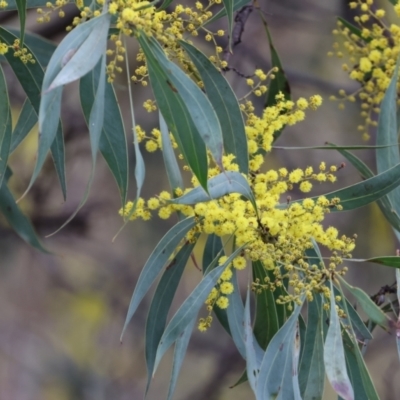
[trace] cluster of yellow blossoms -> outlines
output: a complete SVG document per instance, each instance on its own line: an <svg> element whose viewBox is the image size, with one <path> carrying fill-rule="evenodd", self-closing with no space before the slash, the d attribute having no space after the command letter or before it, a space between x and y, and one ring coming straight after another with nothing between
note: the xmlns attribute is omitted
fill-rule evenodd
<svg viewBox="0 0 400 400"><path fill-rule="evenodd" d="M175 211L187 216L195 216L197 224L187 235L185 240L193 240L199 233L214 234L221 237L234 236L236 246L247 245L242 253L226 268L216 286L210 293L206 301L207 308L210 313L214 307L225 308L229 306L229 295L233 292L232 275L232 268L241 269L245 268L248 260L261 262L266 269L272 271L273 279L268 278L265 282L254 282L253 290L272 290L283 286L284 279L288 279L291 290L287 295L281 297L278 301L291 307L292 302L298 302L303 294L311 301L315 292L323 293L329 298L330 290L323 284L335 274L343 274L347 269L337 270L337 266L342 263L342 257L351 257L351 252L355 246L355 239L339 235L337 229L333 227L323 228L322 223L325 215L333 208L340 208L339 199L328 200L324 195L315 199L307 198L298 202L291 202L288 192L296 187L303 193L310 192L314 182L334 182L336 178L335 174L339 167L333 165L328 168L323 161L316 170L310 166L304 169L296 169L289 171L285 168L263 171L264 154L271 149L275 132L279 131L286 125L292 125L304 119L306 109L316 109L322 102L321 96L313 96L309 99L301 98L296 101L285 100L283 94L278 94L276 105L267 107L259 118L255 113L253 104L247 99L241 107L246 119L246 132L248 141L249 167L250 171L246 178L255 197L257 213L249 200L244 199L239 193L230 193L220 198L191 205L176 204L171 193L165 191L146 201L140 197L132 214L133 203L129 201L119 214L134 220L138 218L150 220L152 211L158 211L159 218L168 219ZM332 255L327 266L320 266L318 260L306 260L304 251L312 247L312 238L332 251ZM148 137L140 127L137 129L140 140L147 140L146 147L150 152L162 147L160 131L155 128ZM239 171L233 155L223 155L223 166L226 171ZM176 190L174 196L180 196L189 192L200 184L193 175L192 180L193 188ZM199 330L205 330L211 325L212 315L199 321ZM210 165L207 176L211 178L221 173L219 167ZM225 256L218 261L221 266L226 260Z"/></svg>
<svg viewBox="0 0 400 400"><path fill-rule="evenodd" d="M391 80L400 51L400 24L387 24L384 19L386 11L382 9L375 9L373 0L357 0L349 3L351 8L360 12L354 19L356 26L338 20L337 27L332 33L338 37L338 41L333 44L334 51L327 54L343 58L347 52L350 62L342 64L343 70L348 72L351 79L358 81L362 86L354 93L347 93L343 90L339 91L339 97L332 97L332 99L343 101L348 100L354 102L357 96L361 101L361 115L365 122L357 127L362 133L365 140L370 138L369 130L371 126L377 126L373 115L379 112L379 107ZM400 1L394 7L395 14L400 18ZM344 108L342 101L338 107Z"/></svg>
<svg viewBox="0 0 400 400"><path fill-rule="evenodd" d="M12 45L8 45L5 43L0 42L0 55L4 55L9 51L7 50L11 50L14 52L14 56L20 58L20 59L24 64L31 63L35 63L35 61L31 53L29 53L28 49L25 47L21 47L20 44L20 40L16 39Z"/></svg>

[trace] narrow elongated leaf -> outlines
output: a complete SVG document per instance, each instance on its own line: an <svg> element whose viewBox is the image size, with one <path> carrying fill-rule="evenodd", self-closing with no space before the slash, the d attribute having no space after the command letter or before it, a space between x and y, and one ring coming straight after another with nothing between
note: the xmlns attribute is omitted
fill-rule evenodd
<svg viewBox="0 0 400 400"><path fill-rule="evenodd" d="M290 399L294 398L293 372L293 361L297 321L302 306L296 305L294 310L289 318L272 339L268 346L261 364L258 378L257 393L257 399L273 399L277 398L284 399Z"/></svg>
<svg viewBox="0 0 400 400"><path fill-rule="evenodd" d="M356 35L359 38L365 42L370 42L371 40L371 38L366 38L362 36L362 31L357 27L341 17L337 17L337 19L341 24L347 28L348 28L351 33Z"/></svg>
<svg viewBox="0 0 400 400"><path fill-rule="evenodd" d="M246 197L252 204L255 210L257 210L254 196L246 179L240 173L233 171L227 171L208 180L208 194L200 185L189 192L178 198L170 201L177 204L195 204L199 202L204 202L219 198L230 193L239 193Z"/></svg>
<svg viewBox="0 0 400 400"><path fill-rule="evenodd" d="M370 262L395 268L400 268L400 257L398 256L384 256L380 257L376 257L368 259L351 259L352 262Z"/></svg>
<svg viewBox="0 0 400 400"><path fill-rule="evenodd" d="M25 33L26 11L27 13L27 0L15 0L18 12L20 24L20 46L22 47L24 43Z"/></svg>
<svg viewBox="0 0 400 400"><path fill-rule="evenodd" d="M208 166L206 148L204 143L196 127L184 102L174 87L172 87L167 75L160 65L143 34L138 39L146 56L148 70L151 84L158 106L184 157L194 174L202 186L206 189L207 179L207 172Z"/></svg>
<svg viewBox="0 0 400 400"><path fill-rule="evenodd" d="M193 217L190 217L178 223L168 231L154 249L142 270L132 296L123 330L121 336L121 340L127 326L144 296L176 248L186 234L196 223Z"/></svg>
<svg viewBox="0 0 400 400"><path fill-rule="evenodd" d="M238 164L240 172L247 176L248 172L248 157L247 140L244 123L241 111L235 94L227 81L206 56L195 47L181 40L180 44L186 51L195 65L202 79L209 100L214 108L220 122L223 136L224 148L226 154L233 154L235 158L234 162ZM228 3L232 4L232 0L225 0L224 4Z"/></svg>
<svg viewBox="0 0 400 400"><path fill-rule="evenodd" d="M395 229L400 231L400 216L396 211L391 201L387 195L379 199L377 203L386 218ZM340 153L346 157L351 163L360 173L363 178L370 178L374 176L373 172L369 169L367 165L364 163L357 157L353 154L345 150L341 150L337 148ZM334 147L334 145L330 145Z"/></svg>
<svg viewBox="0 0 400 400"><path fill-rule="evenodd" d="M10 51L5 54L7 60L29 99L36 113L39 114L41 98L41 89L44 73L42 68L33 54L33 59L36 63L23 63L20 58L16 57ZM59 179L64 198L66 198L65 160L62 130L61 123L58 118L54 120L55 133L53 133L53 139L48 144L48 149L50 148L55 166L56 171ZM11 46L18 37L0 26L0 40ZM40 162L43 166L44 157ZM39 143L39 147L42 139L40 136ZM38 169L36 176L40 173ZM57 143L53 143L55 138ZM27 51L31 52L29 47ZM51 106L57 106L57 103ZM31 179L31 184L33 183Z"/></svg>
<svg viewBox="0 0 400 400"><path fill-rule="evenodd" d="M21 110L18 120L11 137L10 153L12 153L29 133L38 121L37 115L29 100L30 99L26 99Z"/></svg>
<svg viewBox="0 0 400 400"><path fill-rule="evenodd" d="M192 79L175 64L167 58L162 48L154 38L146 38L145 35L141 35L139 41L147 58L149 50L150 51L165 75L169 84L170 90L175 91L183 101L198 132L213 156L214 160L221 170L223 170L222 162L223 146L223 140L221 126L213 107L198 85L194 83ZM142 46L145 41L146 43L145 47Z"/></svg>
<svg viewBox="0 0 400 400"><path fill-rule="evenodd" d="M163 10L167 8L174 0L164 0L164 1L160 7L159 6L159 10Z"/></svg>
<svg viewBox="0 0 400 400"><path fill-rule="evenodd" d="M128 184L128 161L125 131L120 109L115 94L113 87L110 83L106 83L104 101L104 120L100 140L98 145L102 155L106 161L110 170L113 175L118 187L121 199L122 205L126 203ZM88 124L90 117L90 113L93 107L97 88L99 80L100 68L100 63L94 70L90 72L80 80L80 96L82 108L85 118Z"/></svg>
<svg viewBox="0 0 400 400"><path fill-rule="evenodd" d="M181 336L177 338L174 352L172 372L171 375L170 384L168 392L167 400L171 400L175 390L176 384L183 361L193 329L194 325L196 321L196 317L194 317L184 330Z"/></svg>
<svg viewBox="0 0 400 400"><path fill-rule="evenodd" d="M39 130L40 138L37 159L30 183L26 191L28 191L36 179L43 165L47 153L55 138L61 109L61 103L62 87L54 83L55 79L59 76L63 76L64 71L69 71L76 66L75 60L82 60L82 50L89 51L87 43L93 45L93 32L102 38L103 42L97 42L103 53L98 52L92 55L92 59L87 60L87 65L81 68L80 72L75 75L71 73L72 78L77 79L84 75L96 65L100 58L101 54L105 53L106 40L110 19L110 14L104 14L78 26L69 33L62 41L54 53L47 67L42 86L42 95L39 112ZM98 127L90 126L90 132L94 132ZM104 110L104 106L100 117L103 118ZM92 155L96 149L92 148ZM91 139L95 136L91 134ZM90 144L93 146L92 139ZM69 80L65 80L64 84Z"/></svg>
<svg viewBox="0 0 400 400"><path fill-rule="evenodd" d="M196 287L188 298L184 302L173 317L164 332L157 350L157 353L154 370L156 369L164 354L177 339L192 320L193 317L197 315L199 311L211 290L218 280L226 266L230 264L235 257L243 250L243 246L240 247L228 257L225 263L209 272Z"/></svg>
<svg viewBox="0 0 400 400"><path fill-rule="evenodd" d="M359 208L379 199L383 196L390 192L400 184L400 164L399 164L384 172L366 180L339 190L326 194L325 197L329 200L335 198L339 198L342 209L341 211L346 211ZM331 212L340 211L335 208L334 207ZM287 207L287 204L283 204L279 207ZM314 197L315 200L318 197Z"/></svg>
<svg viewBox="0 0 400 400"><path fill-rule="evenodd" d="M276 303L277 297L283 293L278 286L275 291L261 289L261 291L256 293L256 306L254 327L253 331L259 345L265 350L273 337L282 325L281 326L281 321L285 319L278 315L284 313L285 306ZM265 278L268 277L272 278L271 271L267 271L259 260L252 263L253 275L253 280L261 283L265 282Z"/></svg>
<svg viewBox="0 0 400 400"><path fill-rule="evenodd" d="M6 182L4 182L0 189L0 213L5 217L7 221L14 230L22 239L35 248L45 253L49 253L43 246L39 240L36 233L29 220L21 211L7 186Z"/></svg>
<svg viewBox="0 0 400 400"><path fill-rule="evenodd" d="M342 146L336 145L332 143L326 142L327 143L323 146L271 146L275 150L284 150L288 151L295 150L295 151L302 150L338 150L336 151L343 150L366 150L385 149L389 147L399 145L396 141L392 144L384 145L348 145Z"/></svg>
<svg viewBox="0 0 400 400"><path fill-rule="evenodd" d="M178 187L182 189L184 187L181 173L171 142L169 135L169 129L160 111L159 116L160 129L162 141L162 150L164 162L168 178L169 183L173 194L175 195L175 191Z"/></svg>
<svg viewBox="0 0 400 400"><path fill-rule="evenodd" d="M52 76L58 71L54 79L47 81L46 77L43 89L45 93L54 89L72 82L84 76L96 66L105 53L108 32L111 16L108 12L87 22L95 21L91 27L90 31L86 39L79 44L75 43L76 47L72 47L71 42L81 42L76 36L72 37L72 33L68 35L64 40L68 40L68 51L63 53L59 49L62 44L60 44L50 61L48 68L51 72ZM58 68L53 64L57 62L62 63ZM78 25L77 29L83 25Z"/></svg>
<svg viewBox="0 0 400 400"><path fill-rule="evenodd" d="M4 75L1 65L0 66L0 132L0 188L1 188L4 178L7 167L8 158L10 149L12 130L11 110L6 81Z"/></svg>
<svg viewBox="0 0 400 400"><path fill-rule="evenodd" d="M343 339L346 361L349 374L355 393L355 399L359 400L378 400L380 399L370 376L359 347L358 343L353 339L345 329L343 332Z"/></svg>
<svg viewBox="0 0 400 400"><path fill-rule="evenodd" d="M325 374L323 351L324 346L323 339L323 322L322 302L321 295L316 295L313 301L308 302L308 311L307 326L304 340L303 351L300 363L299 374L299 380L301 392L303 400L315 400L322 399L324 390Z"/></svg>
<svg viewBox="0 0 400 400"><path fill-rule="evenodd" d="M173 299L185 267L195 244L188 243L183 246L169 266L165 271L156 289L149 311L147 319L145 338L146 339L145 352L148 378L146 392L148 391L153 373L154 364L157 348L165 328L168 313Z"/></svg>
<svg viewBox="0 0 400 400"><path fill-rule="evenodd" d="M246 303L244 313L244 337L246 356L246 368L248 380L251 388L255 395L257 392L258 368L255 350L253 340L253 333L250 314L250 289L249 286L247 290Z"/></svg>
<svg viewBox="0 0 400 400"><path fill-rule="evenodd" d="M329 325L324 347L324 360L327 377L332 387L338 395L340 395L345 400L354 400L354 391L347 373L341 329L340 322L336 308L333 286L331 282L330 314Z"/></svg>
<svg viewBox="0 0 400 400"><path fill-rule="evenodd" d="M365 292L359 288L349 285L344 279L340 278L341 283L345 286L348 291L355 297L364 311L371 320L382 327L384 329L388 329L388 318L384 312L379 308Z"/></svg>
<svg viewBox="0 0 400 400"><path fill-rule="evenodd" d="M230 52L232 52L232 40L233 20L233 0L223 0L223 2L227 17L228 21L228 26L229 42L228 47Z"/></svg>

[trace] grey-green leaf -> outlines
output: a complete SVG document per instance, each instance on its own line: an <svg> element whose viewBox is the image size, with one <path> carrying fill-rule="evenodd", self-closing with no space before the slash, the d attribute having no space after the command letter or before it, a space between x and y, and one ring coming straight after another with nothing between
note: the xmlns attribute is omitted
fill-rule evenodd
<svg viewBox="0 0 400 400"><path fill-rule="evenodd" d="M18 120L12 134L11 141L10 149L10 153L12 153L24 139L36 124L38 120L37 115L29 100L30 99L26 99L21 110Z"/></svg>
<svg viewBox="0 0 400 400"><path fill-rule="evenodd" d="M147 38L147 41L143 36L138 40L142 46L144 41L146 41L147 49L143 48L146 55L146 50L151 51L165 75L170 88L179 95L185 104L193 122L204 142L210 151L217 165L223 170L222 162L223 146L223 139L221 126L213 107L205 95L196 83L183 71L175 64L167 58L162 48L154 38Z"/></svg>
<svg viewBox="0 0 400 400"><path fill-rule="evenodd" d="M296 330L298 318L304 299L301 305L296 305L294 310L286 322L271 340L268 346L261 364L258 378L257 393L257 399L273 399L277 398L284 399L292 399L295 395L295 391L293 379L293 364L296 335Z"/></svg>
<svg viewBox="0 0 400 400"><path fill-rule="evenodd" d="M186 51L195 65L203 81L207 96L215 110L220 122L222 130L224 146L224 150L226 154L233 154L235 157L234 162L238 164L240 173L248 174L248 159L247 138L242 114L236 96L228 82L206 56L195 47L181 40L180 44ZM232 4L232 0L225 0L226 3Z"/></svg>
<svg viewBox="0 0 400 400"><path fill-rule="evenodd" d="M239 172L231 171L227 171L212 178L208 181L208 194L200 185L189 192L178 198L170 201L177 204L195 204L199 202L204 202L219 198L227 194L234 193L239 193L246 197L252 204L255 210L257 210L255 199L247 180Z"/></svg>
<svg viewBox="0 0 400 400"><path fill-rule="evenodd" d="M160 129L162 141L162 150L164 162L170 186L174 195L177 188L183 188L183 181L180 169L172 146L168 128L164 118L160 111L159 116Z"/></svg>
<svg viewBox="0 0 400 400"><path fill-rule="evenodd" d="M206 189L208 165L206 147L198 131L184 102L179 94L169 81L166 73L160 65L144 35L142 35L137 39L141 45L146 57L150 81L157 104L167 124L169 129L172 133L184 158L202 186Z"/></svg>
<svg viewBox="0 0 400 400"><path fill-rule="evenodd" d="M354 400L354 391L347 372L345 359L340 320L337 313L333 287L331 282L330 313L329 326L324 347L324 360L327 377L332 387L338 395L339 395L345 400Z"/></svg>
<svg viewBox="0 0 400 400"><path fill-rule="evenodd" d="M146 324L145 343L145 353L148 378L146 392L147 393L152 378L157 348L165 328L167 317L171 304L186 265L195 244L188 243L183 246L169 266L165 271L162 276L153 297L149 311Z"/></svg>
<svg viewBox="0 0 400 400"><path fill-rule="evenodd" d="M127 326L141 301L168 260L186 234L196 223L194 218L190 217L177 223L177 224L168 231L154 249L142 270L132 296L123 330L121 336L121 340Z"/></svg>
<svg viewBox="0 0 400 400"><path fill-rule="evenodd" d="M157 354L154 369L156 369L164 354L177 339L197 314L204 303L211 290L214 286L227 265L229 265L236 256L243 250L243 246L240 247L228 257L225 263L209 272L201 281L181 306L171 320L164 332L157 350Z"/></svg>

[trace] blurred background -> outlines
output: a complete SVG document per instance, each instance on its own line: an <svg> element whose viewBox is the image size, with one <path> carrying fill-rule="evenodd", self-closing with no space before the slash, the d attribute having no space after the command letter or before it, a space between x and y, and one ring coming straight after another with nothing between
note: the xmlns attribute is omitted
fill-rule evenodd
<svg viewBox="0 0 400 400"><path fill-rule="evenodd" d="M95 179L89 200L75 218L60 232L48 238L75 210L84 192L91 166L88 132L80 110L77 85L72 84L65 90L63 112L67 156L68 198L64 203L50 158L33 189L21 204L52 255L42 254L29 247L11 231L0 216L1 253L0 268L0 400L65 400L142 399L146 384L146 371L144 355L144 329L151 296L146 296L120 344L119 338L132 292L142 267L155 245L175 221L161 221L156 216L148 223L136 221L127 225L113 243L112 239L123 223L117 212L121 205L117 187L103 159L99 158ZM356 129L360 121L358 104L347 104L343 111L328 98L340 89L356 90L358 86L341 71L342 60L326 57L335 39L331 34L337 16L352 18L347 2L343 0L324 2L316 0L257 0L266 18L291 86L293 99L321 93L325 100L318 112L309 112L305 121L287 130L276 144L280 146L322 146L327 140L336 144L359 144L362 136ZM175 399L201 400L248 399L253 397L247 384L230 389L242 373L244 365L229 336L215 323L207 333L194 332L178 383ZM394 254L397 246L391 230L375 204L354 211L327 217L326 225L334 224L346 235L358 234L357 247L353 256L359 258ZM365 357L381 399L398 399L400 371L394 335L377 330ZM252 74L255 68L270 69L270 56L264 28L256 13L252 13L246 25L241 44L236 47L230 61L242 74ZM268 156L268 166L293 168L318 165L320 161L340 165L345 160L335 151L275 150ZM38 132L33 132L12 156L11 165L14 172L9 184L17 197L28 185L35 159ZM363 264L349 264L349 281L362 287L370 295L378 292L382 285L394 283L394 270ZM168 188L161 154L144 153L147 168L143 197L148 198ZM67 5L65 19L59 19L55 14L49 24L36 24L37 13L30 11L28 29L58 43L65 34L65 28L77 11ZM115 85L124 117L130 154L131 181L130 198L135 197L134 168L135 163L125 81L122 76ZM157 113L149 114L141 106L150 96L150 88L133 86L137 122L148 131L158 125ZM172 355L171 350L160 365L148 395L149 400L166 398ZM201 277L191 263L186 270L172 308L176 310ZM337 186L326 184L316 187L315 195L360 181L358 173L348 165L339 172ZM23 103L24 95L10 69L4 64L16 118ZM226 75L240 97L247 91L243 79L232 71ZM16 12L0 14L0 25L18 26ZM365 151L357 153L373 170L375 165L373 152ZM136 44L132 39L129 50L132 68L135 64ZM226 20L212 27L226 29ZM327 385L326 399L335 398ZM385 0L375 4L387 8L389 2ZM262 107L261 99L254 99L260 111ZM228 43L225 37L220 39L223 47ZM201 251L197 251L196 258L201 262Z"/></svg>

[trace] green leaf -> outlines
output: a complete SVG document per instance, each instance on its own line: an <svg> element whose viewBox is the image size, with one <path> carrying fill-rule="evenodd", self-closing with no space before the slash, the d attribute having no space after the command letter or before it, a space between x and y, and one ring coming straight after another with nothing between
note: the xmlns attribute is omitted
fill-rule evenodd
<svg viewBox="0 0 400 400"><path fill-rule="evenodd" d="M248 159L247 138L242 114L235 94L227 81L206 56L195 47L185 42L180 41L181 46L186 50L197 69L203 82L208 97L218 117L222 130L225 154L232 154L236 157L234 161L239 167L239 171L247 176L248 172ZM232 4L232 0L225 0L226 3Z"/></svg>
<svg viewBox="0 0 400 400"><path fill-rule="evenodd" d="M10 51L5 54L6 58L21 85L26 93L31 104L38 115L41 101L41 89L44 73L42 68L33 54L34 63L23 63L20 58L16 57ZM65 160L65 156L63 152L63 140L61 123L58 119L54 121L56 131L53 135L53 139L49 144L56 170L60 183L64 198L66 198ZM0 40L9 45L13 44L17 37L5 29L0 27ZM56 143L53 143L56 137ZM44 164L44 158L41 163ZM31 52L29 48L27 50Z"/></svg>
<svg viewBox="0 0 400 400"><path fill-rule="evenodd" d="M177 338L174 353L173 360L173 364L170 382L168 393L167 400L171 400L175 390L176 384L183 361L187 348L193 329L194 325L196 321L196 318L193 318L191 322L187 325L182 334Z"/></svg>
<svg viewBox="0 0 400 400"><path fill-rule="evenodd" d="M261 364L258 377L257 392L257 399L273 399L277 398L288 399L294 399L298 389L292 380L293 374L298 372L293 370L294 365L295 348L294 344L296 339L297 324L299 315L304 300L303 298L301 306L297 305L289 318L272 339L269 344L266 351Z"/></svg>
<svg viewBox="0 0 400 400"><path fill-rule="evenodd" d="M184 103L197 130L201 137L213 156L214 160L221 170L223 170L222 162L223 146L223 139L221 126L213 107L203 92L195 82L183 71L175 64L168 59L158 42L154 38L146 37L143 33L138 39L147 59L149 56L149 51L162 71L165 79L170 91L177 93ZM163 112L164 117L168 124L168 120Z"/></svg>
<svg viewBox="0 0 400 400"><path fill-rule="evenodd" d="M164 2L162 4L158 9L159 11L160 9L160 11L165 9L175 0L164 0Z"/></svg>
<svg viewBox="0 0 400 400"><path fill-rule="evenodd" d="M253 333L250 314L250 287L248 287L247 292L245 308L244 313L244 337L246 356L246 367L247 377L251 388L256 395L257 393L257 382L258 378L259 366L257 362L256 352L254 347L253 338Z"/></svg>
<svg viewBox="0 0 400 400"><path fill-rule="evenodd" d="M48 67L49 75L46 73L44 81L43 90L45 94L50 91L79 79L85 75L96 66L105 53L107 42L106 44L111 16L108 12L89 21L79 25L69 34L64 39L60 44L54 53ZM86 24L90 24L92 22L89 33L83 41L78 37L75 31L82 27ZM88 27L84 27L79 32L85 38Z"/></svg>
<svg viewBox="0 0 400 400"><path fill-rule="evenodd" d="M165 271L162 276L153 297L149 311L146 324L145 343L145 351L148 379L147 381L146 392L148 391L153 373L155 357L158 345L164 331L166 324L167 316L185 267L195 244L186 243L181 249Z"/></svg>
<svg viewBox="0 0 400 400"><path fill-rule="evenodd" d="M323 321L322 302L321 295L314 295L314 300L308 303L308 315L302 355L300 362L299 375L299 381L301 393L304 400L315 400L322 399L324 390L325 376L325 372L323 354L323 325L325 322Z"/></svg>
<svg viewBox="0 0 400 400"><path fill-rule="evenodd" d="M384 172L366 180L339 190L326 194L325 196L328 200L332 200L334 198L339 198L342 209L341 211L346 211L359 208L379 199L383 196L390 192L400 184L400 164L399 164ZM331 211L332 212L340 211L335 208L334 207ZM287 204L283 204L279 207L287 207ZM317 196L312 199L316 199L320 196ZM298 202L303 200L298 200Z"/></svg>
<svg viewBox="0 0 400 400"><path fill-rule="evenodd" d="M164 332L157 350L157 353L154 370L156 369L164 354L177 339L197 314L207 298L211 290L215 285L224 270L243 249L243 245L229 256L225 263L209 272L200 282L174 315Z"/></svg>
<svg viewBox="0 0 400 400"><path fill-rule="evenodd" d="M126 319L121 336L121 340L127 326L141 301L166 263L188 231L195 226L196 222L194 218L190 217L177 223L177 224L168 231L154 249L142 270L131 299Z"/></svg>
<svg viewBox="0 0 400 400"><path fill-rule="evenodd" d="M61 42L54 53L50 61L43 79L42 90L42 94L39 112L39 132L40 136L38 153L35 167L33 172L32 177L26 192L30 189L37 177L44 163L47 153L55 138L61 109L61 97L63 88L56 85L65 83L81 77L91 70L97 63L101 57L100 46L104 55L108 28L110 20L109 14L104 14L78 26L69 33ZM93 35L103 38L103 43L99 42L97 53L92 55L92 50L89 51L88 45L93 46ZM81 65L80 71L75 72L74 68L78 68ZM91 55L89 59L85 58ZM95 149L92 148L92 154Z"/></svg>
<svg viewBox="0 0 400 400"><path fill-rule="evenodd" d="M0 189L3 182L7 167L8 157L10 152L10 148L12 131L12 124L10 102L8 95L7 85L2 68L0 64L0 130Z"/></svg>
<svg viewBox="0 0 400 400"><path fill-rule="evenodd" d="M384 329L388 329L388 319L386 315L372 300L366 293L359 288L350 285L342 278L339 279L344 286L357 300L364 311L371 320L380 326Z"/></svg>
<svg viewBox="0 0 400 400"><path fill-rule="evenodd" d="M29 220L21 211L17 205L14 198L11 193L5 182L0 189L0 212L6 219L9 224L20 237L29 244L33 247L44 253L50 254L43 246L39 240L36 233Z"/></svg>
<svg viewBox="0 0 400 400"><path fill-rule="evenodd" d="M184 186L182 177L180 169L172 146L168 128L166 123L160 111L159 116L161 137L162 139L162 152L169 183L173 194L175 197L175 190L178 188L183 188Z"/></svg>
<svg viewBox="0 0 400 400"><path fill-rule="evenodd" d="M108 166L116 181L120 194L122 205L125 205L126 201L128 185L128 160L126 139L124 126L120 110L114 90L111 84L107 82L105 87L104 106L104 120L100 140L98 146ZM87 124L90 118L90 114L95 100L96 90L99 81L100 67L100 63L96 69L90 72L80 80L80 96L82 108Z"/></svg>
<svg viewBox="0 0 400 400"><path fill-rule="evenodd" d="M257 213L257 207L253 193L246 179L239 172L231 171L226 171L208 180L208 193L200 186L198 186L182 196L171 201L172 203L179 204L195 204L199 202L206 202L213 199L217 199L227 194L234 193L239 193L246 197L252 204Z"/></svg>
<svg viewBox="0 0 400 400"><path fill-rule="evenodd" d="M341 330L341 326L338 314L336 308L333 286L331 281L330 311L329 326L324 347L324 360L327 377L334 391L345 400L354 400L354 392L347 372Z"/></svg>
<svg viewBox="0 0 400 400"><path fill-rule="evenodd" d="M351 259L352 262L370 262L395 268L400 268L400 257L398 256L383 256L379 257L376 257L368 259Z"/></svg>
<svg viewBox="0 0 400 400"><path fill-rule="evenodd" d="M229 44L228 42L228 45L229 51L232 52L232 40L233 20L233 0L223 0L224 7L228 20Z"/></svg>
<svg viewBox="0 0 400 400"><path fill-rule="evenodd" d="M277 298L282 294L282 289L277 287L275 291L261 289L261 293L255 292L256 309L255 314L254 328L253 331L259 345L265 350L273 337L283 324L285 319L285 306L276 303ZM260 261L252 261L253 281L257 281L261 283L265 282L265 277L273 278L272 272L266 270Z"/></svg>
<svg viewBox="0 0 400 400"><path fill-rule="evenodd" d="M227 15L226 9L225 7L213 15L210 19L206 21L205 25L207 25ZM233 12L237 11L249 3L250 3L250 0L233 0Z"/></svg>
<svg viewBox="0 0 400 400"><path fill-rule="evenodd" d="M353 337L352 339L346 329L342 331L346 361L349 374L355 394L357 400L379 400L379 398L365 363L358 344L355 341Z"/></svg>
<svg viewBox="0 0 400 400"><path fill-rule="evenodd" d="M22 47L24 43L25 30L25 26L27 7L27 0L15 0L18 12L20 24L20 46Z"/></svg>
<svg viewBox="0 0 400 400"><path fill-rule="evenodd" d="M262 13L259 10L259 14L264 26L268 39L270 49L271 57L271 65L279 70L274 72L275 78L269 84L265 106L266 107L274 106L277 102L276 97L280 92L283 94L285 99L290 100L291 98L291 92L288 80L284 71L277 51L273 43L271 35L268 28L267 22ZM283 128L282 129L274 133L274 141L276 141L282 132Z"/></svg>
<svg viewBox="0 0 400 400"><path fill-rule="evenodd" d="M29 133L34 127L38 120L37 115L29 100L30 99L26 99L21 110L19 117L11 137L10 153L12 153Z"/></svg>
<svg viewBox="0 0 400 400"><path fill-rule="evenodd" d="M138 39L146 56L147 64L151 86L159 108L183 155L186 161L202 186L206 188L207 180L207 172L208 166L206 148L202 139L194 124L186 106L180 95L176 91L169 81L167 75L159 63L143 34Z"/></svg>
<svg viewBox="0 0 400 400"><path fill-rule="evenodd" d="M400 231L400 218L392 204L388 196L384 196L378 200L377 199L377 203L386 218L395 229ZM374 176L373 172L369 169L367 165L364 163L357 157L351 153L337 148L340 153L358 170L363 178L370 178Z"/></svg>

